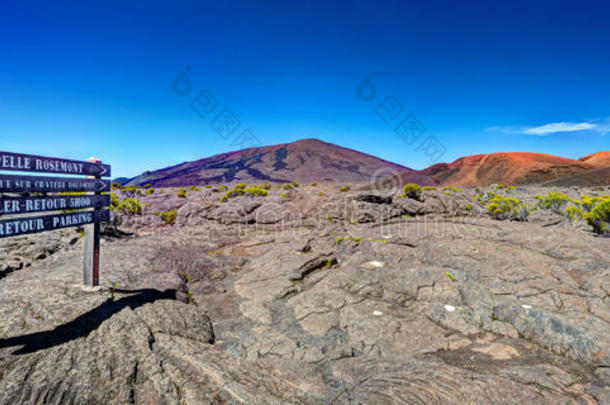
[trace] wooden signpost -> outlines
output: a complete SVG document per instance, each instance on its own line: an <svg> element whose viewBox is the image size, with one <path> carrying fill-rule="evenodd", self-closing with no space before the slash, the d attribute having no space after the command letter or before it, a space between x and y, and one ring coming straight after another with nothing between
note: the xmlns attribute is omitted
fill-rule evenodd
<svg viewBox="0 0 610 405"><path fill-rule="evenodd" d="M110 204L110 196L101 194L110 190L110 181L100 179L111 175L111 167L94 158L84 161L80 161L4 152L0 152L0 171L18 171L87 176L87 178L8 175L0 174L0 238L36 233L76 226L85 226L84 284L91 286L99 286L99 253L100 223L110 221L110 214L107 208ZM39 212L54 212L48 215L34 216L30 214ZM56 193L51 196L46 193Z"/></svg>

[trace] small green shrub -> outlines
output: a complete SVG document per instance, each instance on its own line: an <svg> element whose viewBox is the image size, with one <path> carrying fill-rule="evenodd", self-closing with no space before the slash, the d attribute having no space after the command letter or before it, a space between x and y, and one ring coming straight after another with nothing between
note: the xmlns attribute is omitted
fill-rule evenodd
<svg viewBox="0 0 610 405"><path fill-rule="evenodd" d="M448 272L447 270L446 275L452 282L456 282L457 280L457 279L449 270Z"/></svg>
<svg viewBox="0 0 610 405"><path fill-rule="evenodd" d="M422 189L419 185L412 183L408 183L410 184L406 184L403 188L404 194L405 197L417 200L420 200L421 196Z"/></svg>
<svg viewBox="0 0 610 405"><path fill-rule="evenodd" d="M566 215L569 219L570 221L581 220L583 219L585 215L584 211L581 208L577 207L573 207L571 206L566 208Z"/></svg>
<svg viewBox="0 0 610 405"><path fill-rule="evenodd" d="M165 223L170 225L174 223L177 216L177 210L173 208L165 212L161 212L159 215L165 222Z"/></svg>
<svg viewBox="0 0 610 405"><path fill-rule="evenodd" d="M347 185L345 185L340 188L340 192L346 192L350 190L351 188L351 186Z"/></svg>
<svg viewBox="0 0 610 405"><path fill-rule="evenodd" d="M312 182L311 185L313 187L317 186L317 183L316 182Z"/></svg>
<svg viewBox="0 0 610 405"><path fill-rule="evenodd" d="M255 196L260 196L265 197L269 194L267 190L261 188L255 187L247 187L244 191L246 195Z"/></svg>
<svg viewBox="0 0 610 405"><path fill-rule="evenodd" d="M290 183L285 183L284 185L283 183L282 189L287 190L292 190L294 189L294 185Z"/></svg>
<svg viewBox="0 0 610 405"><path fill-rule="evenodd" d="M142 206L139 200L132 198L126 198L119 203L116 210L122 213L126 213L136 215L142 214Z"/></svg>
<svg viewBox="0 0 610 405"><path fill-rule="evenodd" d="M280 197L283 198L288 198L289 196L285 193L280 193Z"/></svg>
<svg viewBox="0 0 610 405"><path fill-rule="evenodd" d="M182 188L180 188L176 193L177 196L179 197L186 198L187 194L186 189Z"/></svg>
<svg viewBox="0 0 610 405"><path fill-rule="evenodd" d="M506 219L518 221L525 221L529 215L530 211L530 207L522 201L512 197L507 197L497 196L490 200L491 201L486 208L491 217L498 220L506 220Z"/></svg>
<svg viewBox="0 0 610 405"><path fill-rule="evenodd" d="M245 184L238 184L234 186L234 189L244 189L248 186Z"/></svg>
<svg viewBox="0 0 610 405"><path fill-rule="evenodd" d="M209 184L208 184L206 185L205 186L206 189L211 189L213 186Z"/></svg>
<svg viewBox="0 0 610 405"><path fill-rule="evenodd" d="M473 207L472 206L470 203L468 203L464 205L464 209L468 211L471 211Z"/></svg>
<svg viewBox="0 0 610 405"><path fill-rule="evenodd" d="M437 187L431 186L425 186L424 185L423 190L434 191L438 189Z"/></svg>
<svg viewBox="0 0 610 405"><path fill-rule="evenodd" d="M120 202L119 198L114 193L110 193L110 210L114 210L119 206Z"/></svg>
<svg viewBox="0 0 610 405"><path fill-rule="evenodd" d="M549 192L546 196L536 195L535 197L538 201L537 206L542 209L549 209L558 212L562 212L563 210L572 200L563 193L555 192Z"/></svg>
<svg viewBox="0 0 610 405"><path fill-rule="evenodd" d="M299 188L300 186L300 185L297 181L293 181L292 183L294 187Z"/></svg>
<svg viewBox="0 0 610 405"><path fill-rule="evenodd" d="M448 186L443 188L443 192L446 194L448 194L452 192L455 193L460 193L462 190L459 188L452 186Z"/></svg>
<svg viewBox="0 0 610 405"><path fill-rule="evenodd" d="M606 234L610 233L610 198L602 201L597 204L590 213L586 214L585 219L589 225L593 227L593 231L599 234Z"/></svg>

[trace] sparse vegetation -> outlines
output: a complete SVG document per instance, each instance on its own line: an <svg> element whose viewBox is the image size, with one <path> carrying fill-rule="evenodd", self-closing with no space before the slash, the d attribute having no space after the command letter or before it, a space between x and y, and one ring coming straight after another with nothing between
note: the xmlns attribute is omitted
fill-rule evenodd
<svg viewBox="0 0 610 405"><path fill-rule="evenodd" d="M452 282L456 282L457 280L457 279L449 270L448 272L447 270L446 275Z"/></svg>
<svg viewBox="0 0 610 405"><path fill-rule="evenodd" d="M473 207L472 206L470 203L468 203L464 205L464 209L468 211L471 211Z"/></svg>
<svg viewBox="0 0 610 405"><path fill-rule="evenodd" d="M596 204L592 211L585 215L585 219L589 225L593 227L593 232L600 234L610 234L610 197Z"/></svg>
<svg viewBox="0 0 610 405"><path fill-rule="evenodd" d="M417 200L421 199L422 188L418 185L413 183L409 183L403 187L404 195L401 196Z"/></svg>
<svg viewBox="0 0 610 405"><path fill-rule="evenodd" d="M512 197L503 197L498 195L490 200L490 202L486 208L491 217L498 220L504 220L525 221L529 215L531 208L520 200Z"/></svg>
<svg viewBox="0 0 610 405"><path fill-rule="evenodd" d="M267 190L257 187L249 187L244 184L238 184L234 188L223 195L220 200L221 202L225 202L233 198L246 195L253 196L265 197L269 194Z"/></svg>
<svg viewBox="0 0 610 405"><path fill-rule="evenodd" d="M537 206L542 209L550 209L556 212L561 213L564 209L572 200L563 193L555 192L549 192L546 196L536 195L535 197L538 201Z"/></svg>
<svg viewBox="0 0 610 405"><path fill-rule="evenodd" d="M135 198L126 198L119 203L116 209L119 212L126 214L138 215L142 214L142 206L139 200Z"/></svg>
<svg viewBox="0 0 610 405"><path fill-rule="evenodd" d="M172 225L174 224L177 217L177 210L173 208L165 212L160 212L159 215L165 222L167 224Z"/></svg>
<svg viewBox="0 0 610 405"><path fill-rule="evenodd" d="M584 211L580 208L571 206L566 208L566 215L569 219L571 221L581 220L584 219L585 215Z"/></svg>
<svg viewBox="0 0 610 405"><path fill-rule="evenodd" d="M431 186L425 186L424 185L423 190L434 191L438 189L437 187Z"/></svg>
<svg viewBox="0 0 610 405"><path fill-rule="evenodd" d="M340 188L340 192L346 192L350 190L351 188L351 186L347 185L345 185Z"/></svg>
<svg viewBox="0 0 610 405"><path fill-rule="evenodd" d="M176 193L177 196L182 198L186 198L187 194L186 189L184 188L180 188Z"/></svg>
<svg viewBox="0 0 610 405"><path fill-rule="evenodd" d="M443 192L448 195L448 194L453 193L459 193L463 190L462 189L452 186L448 186L443 188Z"/></svg>

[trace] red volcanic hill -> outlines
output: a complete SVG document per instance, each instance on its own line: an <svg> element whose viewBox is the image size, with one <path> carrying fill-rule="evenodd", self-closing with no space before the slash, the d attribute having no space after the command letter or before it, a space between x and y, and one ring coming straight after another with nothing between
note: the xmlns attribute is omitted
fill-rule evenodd
<svg viewBox="0 0 610 405"><path fill-rule="evenodd" d="M392 173L400 172L412 175L413 182L421 179L417 171L395 163L389 162L367 154L315 139L305 139L291 143L247 149L222 154L154 171L146 172L130 180L129 185L143 185L149 183L155 186L180 186L227 183L237 181L246 183L261 182L287 182L295 180L301 182L337 182L352 183L369 182L373 174L384 174L388 176Z"/></svg>
<svg viewBox="0 0 610 405"><path fill-rule="evenodd" d="M515 152L511 153L498 153L477 155L460 158L453 162L437 164L422 171L420 173L434 180L439 185L452 185L465 187L486 186L493 184L508 184L515 185L545 182L551 180L580 174L591 170L595 167L589 163L545 154L524 152Z"/></svg>
<svg viewBox="0 0 610 405"><path fill-rule="evenodd" d="M594 153L579 159L579 161L599 167L610 167L610 151L601 151L603 152Z"/></svg>

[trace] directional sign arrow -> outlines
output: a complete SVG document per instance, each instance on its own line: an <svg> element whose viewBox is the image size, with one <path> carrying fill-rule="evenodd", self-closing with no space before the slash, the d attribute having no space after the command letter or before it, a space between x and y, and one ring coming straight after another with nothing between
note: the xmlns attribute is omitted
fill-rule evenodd
<svg viewBox="0 0 610 405"><path fill-rule="evenodd" d="M36 172L62 174L78 175L99 176L109 177L111 174L111 166L95 162L90 162L39 156L7 152L0 151L0 170Z"/></svg>

